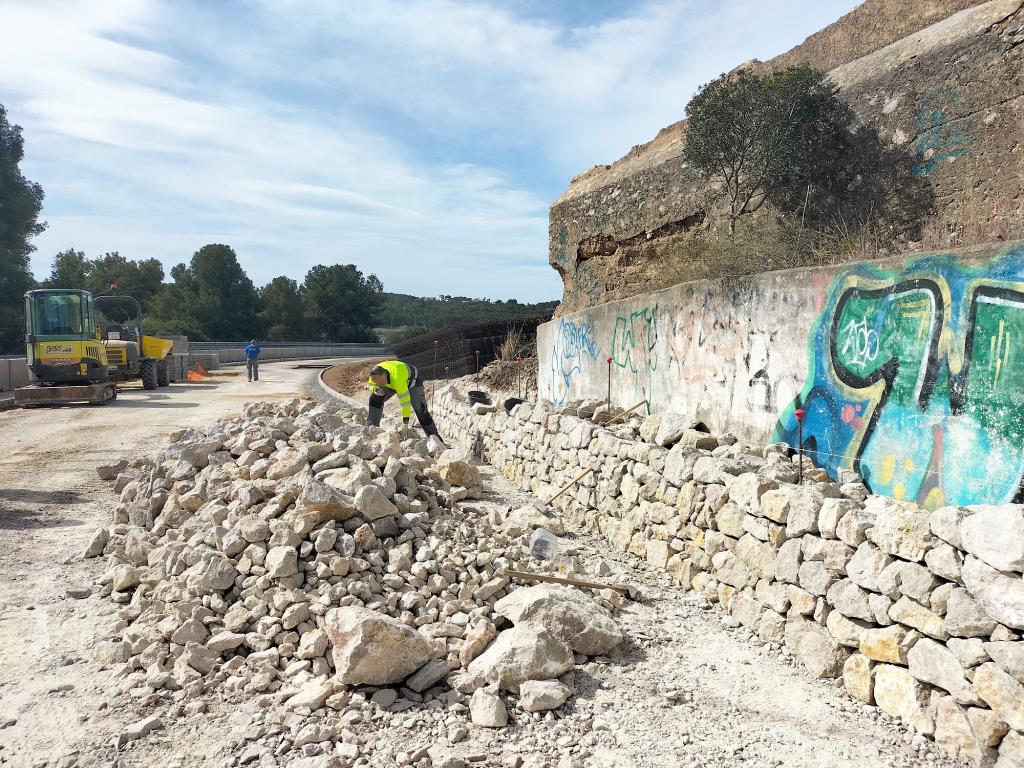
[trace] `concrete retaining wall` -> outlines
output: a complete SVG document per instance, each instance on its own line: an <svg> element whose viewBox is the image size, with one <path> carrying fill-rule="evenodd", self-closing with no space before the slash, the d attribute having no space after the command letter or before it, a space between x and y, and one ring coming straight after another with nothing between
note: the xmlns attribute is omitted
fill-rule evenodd
<svg viewBox="0 0 1024 768"><path fill-rule="evenodd" d="M700 419L716 433L732 432L749 441L798 443L795 408L804 408L803 445L808 454L834 477L845 467L861 474L873 492L914 500L934 509L945 504L993 503L1020 499L1024 467L1024 271L1024 244L944 253L842 267L790 270L741 279L692 282L564 315L538 328L539 394L557 405L581 400L606 398L610 376L612 404L625 408L642 402L644 412L679 412Z"/></svg>
<svg viewBox="0 0 1024 768"><path fill-rule="evenodd" d="M807 468L803 485L797 485L797 467L784 448L753 446L689 429L687 419L658 415L607 428L579 416L594 410L527 403L506 412L474 413L463 391L449 386L432 407L449 444L471 445L480 435L486 459L512 481L545 500L585 468L595 470L554 503L559 517L602 534L616 550L634 553L722 607L758 641L798 660L813 677L839 679L852 697L877 706L918 733L934 739L945 750L976 765L1024 765L1024 580L1024 505L949 507L931 513L912 503L867 494L867 488L850 472L841 485L827 481L824 471Z"/></svg>
<svg viewBox="0 0 1024 768"><path fill-rule="evenodd" d="M0 358L0 392L11 391L20 387L27 385L29 381L29 374L26 363L26 358Z"/></svg>

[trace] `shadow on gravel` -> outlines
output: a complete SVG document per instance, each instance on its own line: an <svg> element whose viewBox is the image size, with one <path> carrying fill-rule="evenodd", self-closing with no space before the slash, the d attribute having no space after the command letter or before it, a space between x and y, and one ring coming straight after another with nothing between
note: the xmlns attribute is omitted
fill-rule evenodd
<svg viewBox="0 0 1024 768"><path fill-rule="evenodd" d="M27 504L54 505L65 505L87 503L92 500L81 495L75 491L67 490L37 490L18 488L0 488L0 506L7 502L15 502Z"/></svg>
<svg viewBox="0 0 1024 768"><path fill-rule="evenodd" d="M0 530L24 530L42 528L67 528L80 526L84 524L81 520L74 518L60 518L45 515L33 510L21 508L9 508L0 503Z"/></svg>

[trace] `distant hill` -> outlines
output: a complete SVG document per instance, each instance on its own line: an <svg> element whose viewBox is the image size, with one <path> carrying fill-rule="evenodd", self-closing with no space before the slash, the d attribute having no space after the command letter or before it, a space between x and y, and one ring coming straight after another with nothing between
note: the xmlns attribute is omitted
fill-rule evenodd
<svg viewBox="0 0 1024 768"><path fill-rule="evenodd" d="M389 343L430 330L443 328L453 324L482 322L552 313L559 302L555 301L530 304L521 303L515 299L501 300L476 299L458 296L418 297L409 295L385 292L383 304L377 315L377 332L383 341Z"/></svg>

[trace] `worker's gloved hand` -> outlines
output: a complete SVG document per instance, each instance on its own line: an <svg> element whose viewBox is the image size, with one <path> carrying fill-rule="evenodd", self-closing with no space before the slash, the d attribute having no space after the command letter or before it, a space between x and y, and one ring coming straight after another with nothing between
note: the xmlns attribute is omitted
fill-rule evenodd
<svg viewBox="0 0 1024 768"><path fill-rule="evenodd" d="M399 434L401 440L407 439L413 436L412 430L409 425L409 419L404 417L402 427Z"/></svg>

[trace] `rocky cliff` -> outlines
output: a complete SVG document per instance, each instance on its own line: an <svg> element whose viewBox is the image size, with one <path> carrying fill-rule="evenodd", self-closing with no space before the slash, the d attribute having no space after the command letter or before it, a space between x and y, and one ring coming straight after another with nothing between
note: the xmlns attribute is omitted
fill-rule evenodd
<svg viewBox="0 0 1024 768"><path fill-rule="evenodd" d="M955 245L972 243L974 232L985 232L985 240L1018 234L1024 213L1024 1L994 0L979 5L963 0L907 4L881 0L870 0L777 59L743 65L760 69L807 63L829 71L842 99L891 146L902 149L914 177L927 185ZM566 283L561 311L570 311L635 294L667 281L659 271L677 255L689 232L705 223L707 186L682 160L685 121L664 128L652 142L636 147L610 166L598 166L578 176L550 210L549 261Z"/></svg>

